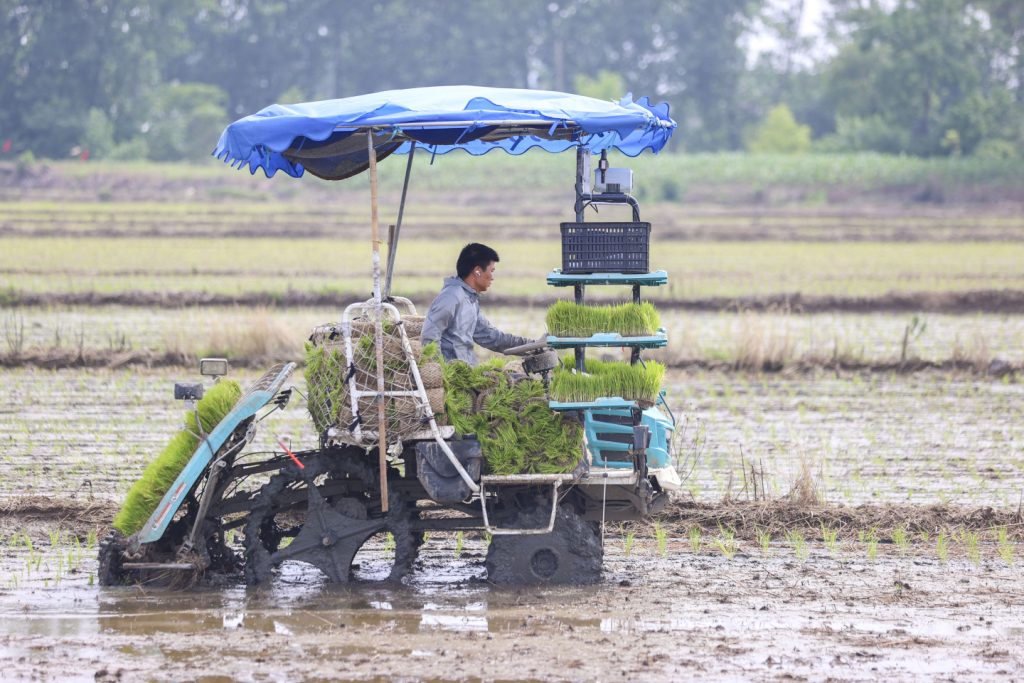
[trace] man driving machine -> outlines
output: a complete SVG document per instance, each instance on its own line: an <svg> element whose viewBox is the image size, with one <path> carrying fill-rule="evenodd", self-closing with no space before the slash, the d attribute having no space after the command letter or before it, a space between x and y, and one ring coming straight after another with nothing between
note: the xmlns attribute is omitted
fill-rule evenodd
<svg viewBox="0 0 1024 683"><path fill-rule="evenodd" d="M494 327L480 311L479 294L487 290L493 282L495 265L500 260L497 252L488 246L477 243L469 243L461 250L456 265L457 276L445 278L442 289L429 308L424 322L421 339L424 345L439 340L440 351L446 361L460 360L474 366L478 363L474 350L474 343L493 351L503 352L507 349L529 343L531 339L505 333Z"/></svg>

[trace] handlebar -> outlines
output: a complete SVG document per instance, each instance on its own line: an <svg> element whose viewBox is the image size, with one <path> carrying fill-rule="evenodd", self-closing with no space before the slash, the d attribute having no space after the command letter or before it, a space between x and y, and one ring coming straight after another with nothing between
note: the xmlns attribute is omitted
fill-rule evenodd
<svg viewBox="0 0 1024 683"><path fill-rule="evenodd" d="M544 340L536 340L522 345L506 349L503 353L510 355L523 356L546 349L548 343Z"/></svg>

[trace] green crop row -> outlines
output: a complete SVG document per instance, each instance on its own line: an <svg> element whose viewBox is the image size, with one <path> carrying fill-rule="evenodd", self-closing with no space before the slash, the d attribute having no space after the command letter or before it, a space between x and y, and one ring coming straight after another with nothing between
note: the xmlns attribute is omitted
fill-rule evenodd
<svg viewBox="0 0 1024 683"><path fill-rule="evenodd" d="M368 241L347 239L224 238L198 239L176 238L95 238L63 239L18 237L3 239L0 255L4 299L16 299L18 293L157 292L203 292L233 296L249 293L368 294L370 290L370 247ZM669 285L650 292L655 299L727 298L789 294L873 297L893 292L948 292L991 289L1024 290L1024 244L1006 242L913 243L741 242L663 242L652 255L652 265L669 271ZM554 291L545 285L547 272L561 264L558 241L500 240L492 243L501 255L492 292L498 295L551 297ZM465 240L408 240L398 252L394 292L423 298L438 292L443 278L454 273L454 259ZM609 289L608 295L628 298L626 289Z"/></svg>

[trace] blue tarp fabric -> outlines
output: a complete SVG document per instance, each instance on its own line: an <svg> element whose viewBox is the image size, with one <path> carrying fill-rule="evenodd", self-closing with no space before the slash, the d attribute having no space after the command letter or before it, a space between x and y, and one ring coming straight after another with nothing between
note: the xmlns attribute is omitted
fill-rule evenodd
<svg viewBox="0 0 1024 683"><path fill-rule="evenodd" d="M646 97L634 102L628 95L618 103L559 92L470 86L441 86L388 91L348 98L291 105L273 105L233 123L224 130L213 154L236 167L248 167L252 174L261 168L269 178L279 171L298 178L307 170L321 177L340 179L365 170L367 153L365 135L352 137L354 130L345 126L374 126L375 145L379 159L393 153L407 153L414 142L434 154L445 154L457 148L478 156L497 148L517 155L537 146L549 152L561 152L581 144L593 152L615 149L633 157L649 149L656 153L663 148L676 126L665 103L652 105ZM509 131L505 122L529 122L529 133Z"/></svg>

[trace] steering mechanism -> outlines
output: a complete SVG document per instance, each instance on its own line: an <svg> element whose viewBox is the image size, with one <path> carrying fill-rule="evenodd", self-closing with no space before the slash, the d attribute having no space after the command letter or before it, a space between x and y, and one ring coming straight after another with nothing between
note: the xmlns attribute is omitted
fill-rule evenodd
<svg viewBox="0 0 1024 683"><path fill-rule="evenodd" d="M504 350L504 354L519 356L523 358L522 364L524 372L531 374L539 374L547 388L550 372L559 365L558 353L548 346L546 340L542 339Z"/></svg>

